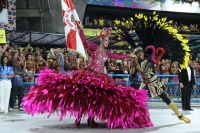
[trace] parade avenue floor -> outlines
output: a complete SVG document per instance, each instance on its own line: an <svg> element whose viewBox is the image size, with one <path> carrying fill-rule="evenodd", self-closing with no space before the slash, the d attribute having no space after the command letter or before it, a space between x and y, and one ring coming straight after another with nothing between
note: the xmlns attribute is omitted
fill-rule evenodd
<svg viewBox="0 0 200 133"><path fill-rule="evenodd" d="M149 103L150 109L151 118L154 124L154 127L142 129L108 129L105 127L105 123L102 123L99 128L88 128L86 123L86 119L85 117L83 121L80 129L74 128L74 124L75 119L72 117L67 116L67 118L60 122L57 116L55 115L49 118L47 118L43 115L33 117L28 115L21 111L15 111L17 110L7 113L9 114L4 114L0 113L0 133L94 133L148 133L200 133L200 108L197 103L196 105L198 106L193 106L194 111L183 111L183 114L187 115L193 121L189 125L179 121L178 119L172 111L162 104L160 105L157 103Z"/></svg>

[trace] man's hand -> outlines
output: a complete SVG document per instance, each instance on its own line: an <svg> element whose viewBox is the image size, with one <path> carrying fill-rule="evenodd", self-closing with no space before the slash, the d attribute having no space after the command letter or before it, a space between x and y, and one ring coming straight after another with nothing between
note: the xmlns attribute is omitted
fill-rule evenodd
<svg viewBox="0 0 200 133"><path fill-rule="evenodd" d="M184 88L183 83L180 83L180 88Z"/></svg>

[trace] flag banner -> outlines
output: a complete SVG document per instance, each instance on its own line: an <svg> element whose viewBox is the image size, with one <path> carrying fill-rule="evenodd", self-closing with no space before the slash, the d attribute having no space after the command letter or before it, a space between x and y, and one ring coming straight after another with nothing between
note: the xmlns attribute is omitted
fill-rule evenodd
<svg viewBox="0 0 200 133"><path fill-rule="evenodd" d="M5 30L4 29L0 29L0 44L5 44L6 42L6 37Z"/></svg>
<svg viewBox="0 0 200 133"><path fill-rule="evenodd" d="M84 58L86 58L86 54L84 48L83 43L80 36L78 26L77 24L80 23L80 20L76 11L74 7L74 5L72 1L70 0L61 0L62 6L63 17L64 27L66 43L66 47L69 49L76 51L81 54Z"/></svg>

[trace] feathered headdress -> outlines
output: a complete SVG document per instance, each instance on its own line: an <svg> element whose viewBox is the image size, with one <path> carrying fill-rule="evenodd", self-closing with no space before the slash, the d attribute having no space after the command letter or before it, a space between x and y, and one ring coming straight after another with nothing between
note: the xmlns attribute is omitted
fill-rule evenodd
<svg viewBox="0 0 200 133"><path fill-rule="evenodd" d="M164 57L172 60L172 61L176 61L179 63L179 67L182 69L187 67L189 62L190 50L188 44L187 46L188 40L184 39L182 35L178 33L178 30L172 26L171 27L172 21L167 21L167 18L159 18L159 16L154 12L152 16L147 16L143 14L136 14L135 17L131 18L121 26L120 30L124 33L124 27L128 27L129 31L131 31L135 30L135 31L139 38L142 43L140 45L142 48L147 50L150 49L154 50L155 54L159 54L160 52L165 55L164 56ZM126 37L121 36L125 38L130 36L124 36ZM132 44L133 48L135 45ZM165 51L165 54L162 52ZM130 42L129 39L128 42Z"/></svg>
<svg viewBox="0 0 200 133"><path fill-rule="evenodd" d="M106 37L110 38L110 37L112 33L112 27L108 27L110 28L103 28L100 33L100 34L96 36L100 39L98 40L101 40Z"/></svg>

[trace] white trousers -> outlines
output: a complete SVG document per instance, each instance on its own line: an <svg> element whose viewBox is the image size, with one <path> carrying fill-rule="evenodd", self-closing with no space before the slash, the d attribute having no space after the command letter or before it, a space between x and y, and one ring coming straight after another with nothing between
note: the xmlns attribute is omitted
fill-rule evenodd
<svg viewBox="0 0 200 133"><path fill-rule="evenodd" d="M10 96L12 84L11 85L11 80L1 80L0 83L0 112L8 113L8 109Z"/></svg>

